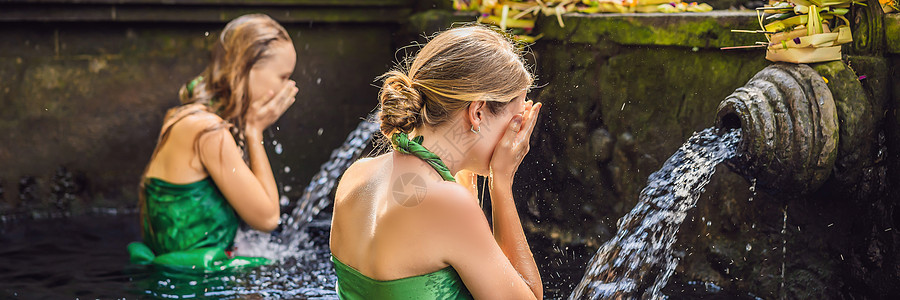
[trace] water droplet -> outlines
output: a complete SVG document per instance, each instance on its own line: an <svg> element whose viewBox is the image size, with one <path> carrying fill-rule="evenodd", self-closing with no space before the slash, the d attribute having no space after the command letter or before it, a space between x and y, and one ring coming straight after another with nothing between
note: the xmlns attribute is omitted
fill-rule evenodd
<svg viewBox="0 0 900 300"><path fill-rule="evenodd" d="M711 221L707 221L706 224L707 226L711 226Z"/></svg>
<svg viewBox="0 0 900 300"><path fill-rule="evenodd" d="M286 173L290 173L291 169L289 166L285 166L284 168L284 172Z"/></svg>
<svg viewBox="0 0 900 300"><path fill-rule="evenodd" d="M283 188L284 192L290 192L292 189L293 188L289 185L285 185Z"/></svg>
<svg viewBox="0 0 900 300"><path fill-rule="evenodd" d="M324 130L323 128L319 128L317 132L317 135L321 136L322 135Z"/></svg>
<svg viewBox="0 0 900 300"><path fill-rule="evenodd" d="M749 243L746 245L746 251L751 251L752 247Z"/></svg>
<svg viewBox="0 0 900 300"><path fill-rule="evenodd" d="M317 78L316 83L317 85L321 84L322 79L321 78Z"/></svg>
<svg viewBox="0 0 900 300"><path fill-rule="evenodd" d="M277 155L278 154L282 154L283 150L283 149L281 144L277 144L276 146L275 144L275 149L274 149Z"/></svg>

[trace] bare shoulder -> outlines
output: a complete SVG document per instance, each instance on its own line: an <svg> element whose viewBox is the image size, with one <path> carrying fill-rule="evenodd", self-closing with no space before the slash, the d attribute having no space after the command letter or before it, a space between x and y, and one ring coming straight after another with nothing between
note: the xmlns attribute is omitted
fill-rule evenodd
<svg viewBox="0 0 900 300"><path fill-rule="evenodd" d="M356 190L361 186L366 184L372 180L372 174L375 174L378 170L385 162L389 158L388 154L384 154L374 157L362 158L354 162L343 174L338 182L338 186L335 192L335 202L346 198L348 194Z"/></svg>
<svg viewBox="0 0 900 300"><path fill-rule="evenodd" d="M439 226L438 230L443 231L460 231L463 233L473 230L480 230L482 225L488 226L482 210L473 194L463 186L454 182L440 181L428 183L425 197L422 202L434 221L434 225ZM457 226L460 224L466 224L463 226Z"/></svg>
<svg viewBox="0 0 900 300"><path fill-rule="evenodd" d="M197 110L188 111L172 116L174 117L173 121L177 122L177 126L191 131L197 131L206 129L223 124L224 120L219 116L206 110L199 109Z"/></svg>
<svg viewBox="0 0 900 300"><path fill-rule="evenodd" d="M361 158L352 163L345 172L344 175L359 172L364 172L377 162L382 161L387 158L388 154L384 154L374 157L367 157Z"/></svg>
<svg viewBox="0 0 900 300"><path fill-rule="evenodd" d="M223 129L228 127L226 122L219 116L207 110L205 106L198 104L187 104L170 109L166 114L162 127L162 133L168 132L177 138L186 141L194 140L199 132L210 132L210 129Z"/></svg>

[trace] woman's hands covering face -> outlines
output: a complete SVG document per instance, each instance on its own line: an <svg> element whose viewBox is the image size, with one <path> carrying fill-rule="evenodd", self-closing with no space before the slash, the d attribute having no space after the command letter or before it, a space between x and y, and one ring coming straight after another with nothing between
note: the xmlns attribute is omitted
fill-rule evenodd
<svg viewBox="0 0 900 300"><path fill-rule="evenodd" d="M268 92L269 98L262 101L255 101L250 104L247 113L246 125L248 129L263 130L273 124L295 101L295 97L298 92L295 81L289 80L277 93L271 90Z"/></svg>
<svg viewBox="0 0 900 300"><path fill-rule="evenodd" d="M512 183L513 178L518 167L529 150L530 138L537 120L542 103L533 104L532 101L526 101L523 113L514 116L510 121L500 141L494 151L490 162L491 174L494 180L502 179Z"/></svg>

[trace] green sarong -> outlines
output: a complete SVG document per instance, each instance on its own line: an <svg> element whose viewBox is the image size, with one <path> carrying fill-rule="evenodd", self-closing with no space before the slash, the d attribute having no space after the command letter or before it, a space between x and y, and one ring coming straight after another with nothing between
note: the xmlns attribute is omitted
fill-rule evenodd
<svg viewBox="0 0 900 300"><path fill-rule="evenodd" d="M172 184L156 178L147 178L144 185L145 201L143 224L143 232L144 242L135 242L128 245L131 262L137 264L151 264L182 271L207 273L242 267L252 267L271 263L267 258L243 257L231 257L225 252L232 249L234 240L240 221L233 210L210 177L205 179L187 184Z"/></svg>
<svg viewBox="0 0 900 300"><path fill-rule="evenodd" d="M371 299L474 299L453 267L448 267L431 273L399 279L383 281L373 279L364 275L351 267L340 262L336 257L332 256L332 260L338 280L336 289L339 297L344 300Z"/></svg>

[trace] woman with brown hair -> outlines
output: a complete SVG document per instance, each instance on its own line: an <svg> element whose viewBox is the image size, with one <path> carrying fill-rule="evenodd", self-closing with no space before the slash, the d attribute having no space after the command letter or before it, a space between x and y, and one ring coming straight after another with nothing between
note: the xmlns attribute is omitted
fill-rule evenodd
<svg viewBox="0 0 900 300"><path fill-rule="evenodd" d="M342 299L471 299L542 299L542 282L518 217L511 190L514 174L528 150L530 137L541 106L524 100L533 80L519 52L511 42L498 33L479 25L448 30L436 36L421 49L407 69L391 71L383 75L384 83L380 94L381 130L395 151L356 162L343 175L336 192L330 247L338 279L337 292ZM482 212L474 182L476 174L489 177L493 231Z"/></svg>
<svg viewBox="0 0 900 300"><path fill-rule="evenodd" d="M271 231L278 225L280 212L277 187L262 141L262 131L276 121L291 105L298 90L290 77L295 67L296 53L289 35L283 27L266 15L254 14L239 17L228 23L221 33L213 51L211 62L201 75L182 87L180 94L182 105L168 111L155 149L142 177L139 203L144 242L129 245L132 262L207 270L266 262L258 259L231 259L225 252L231 250L240 219L259 231Z"/></svg>

